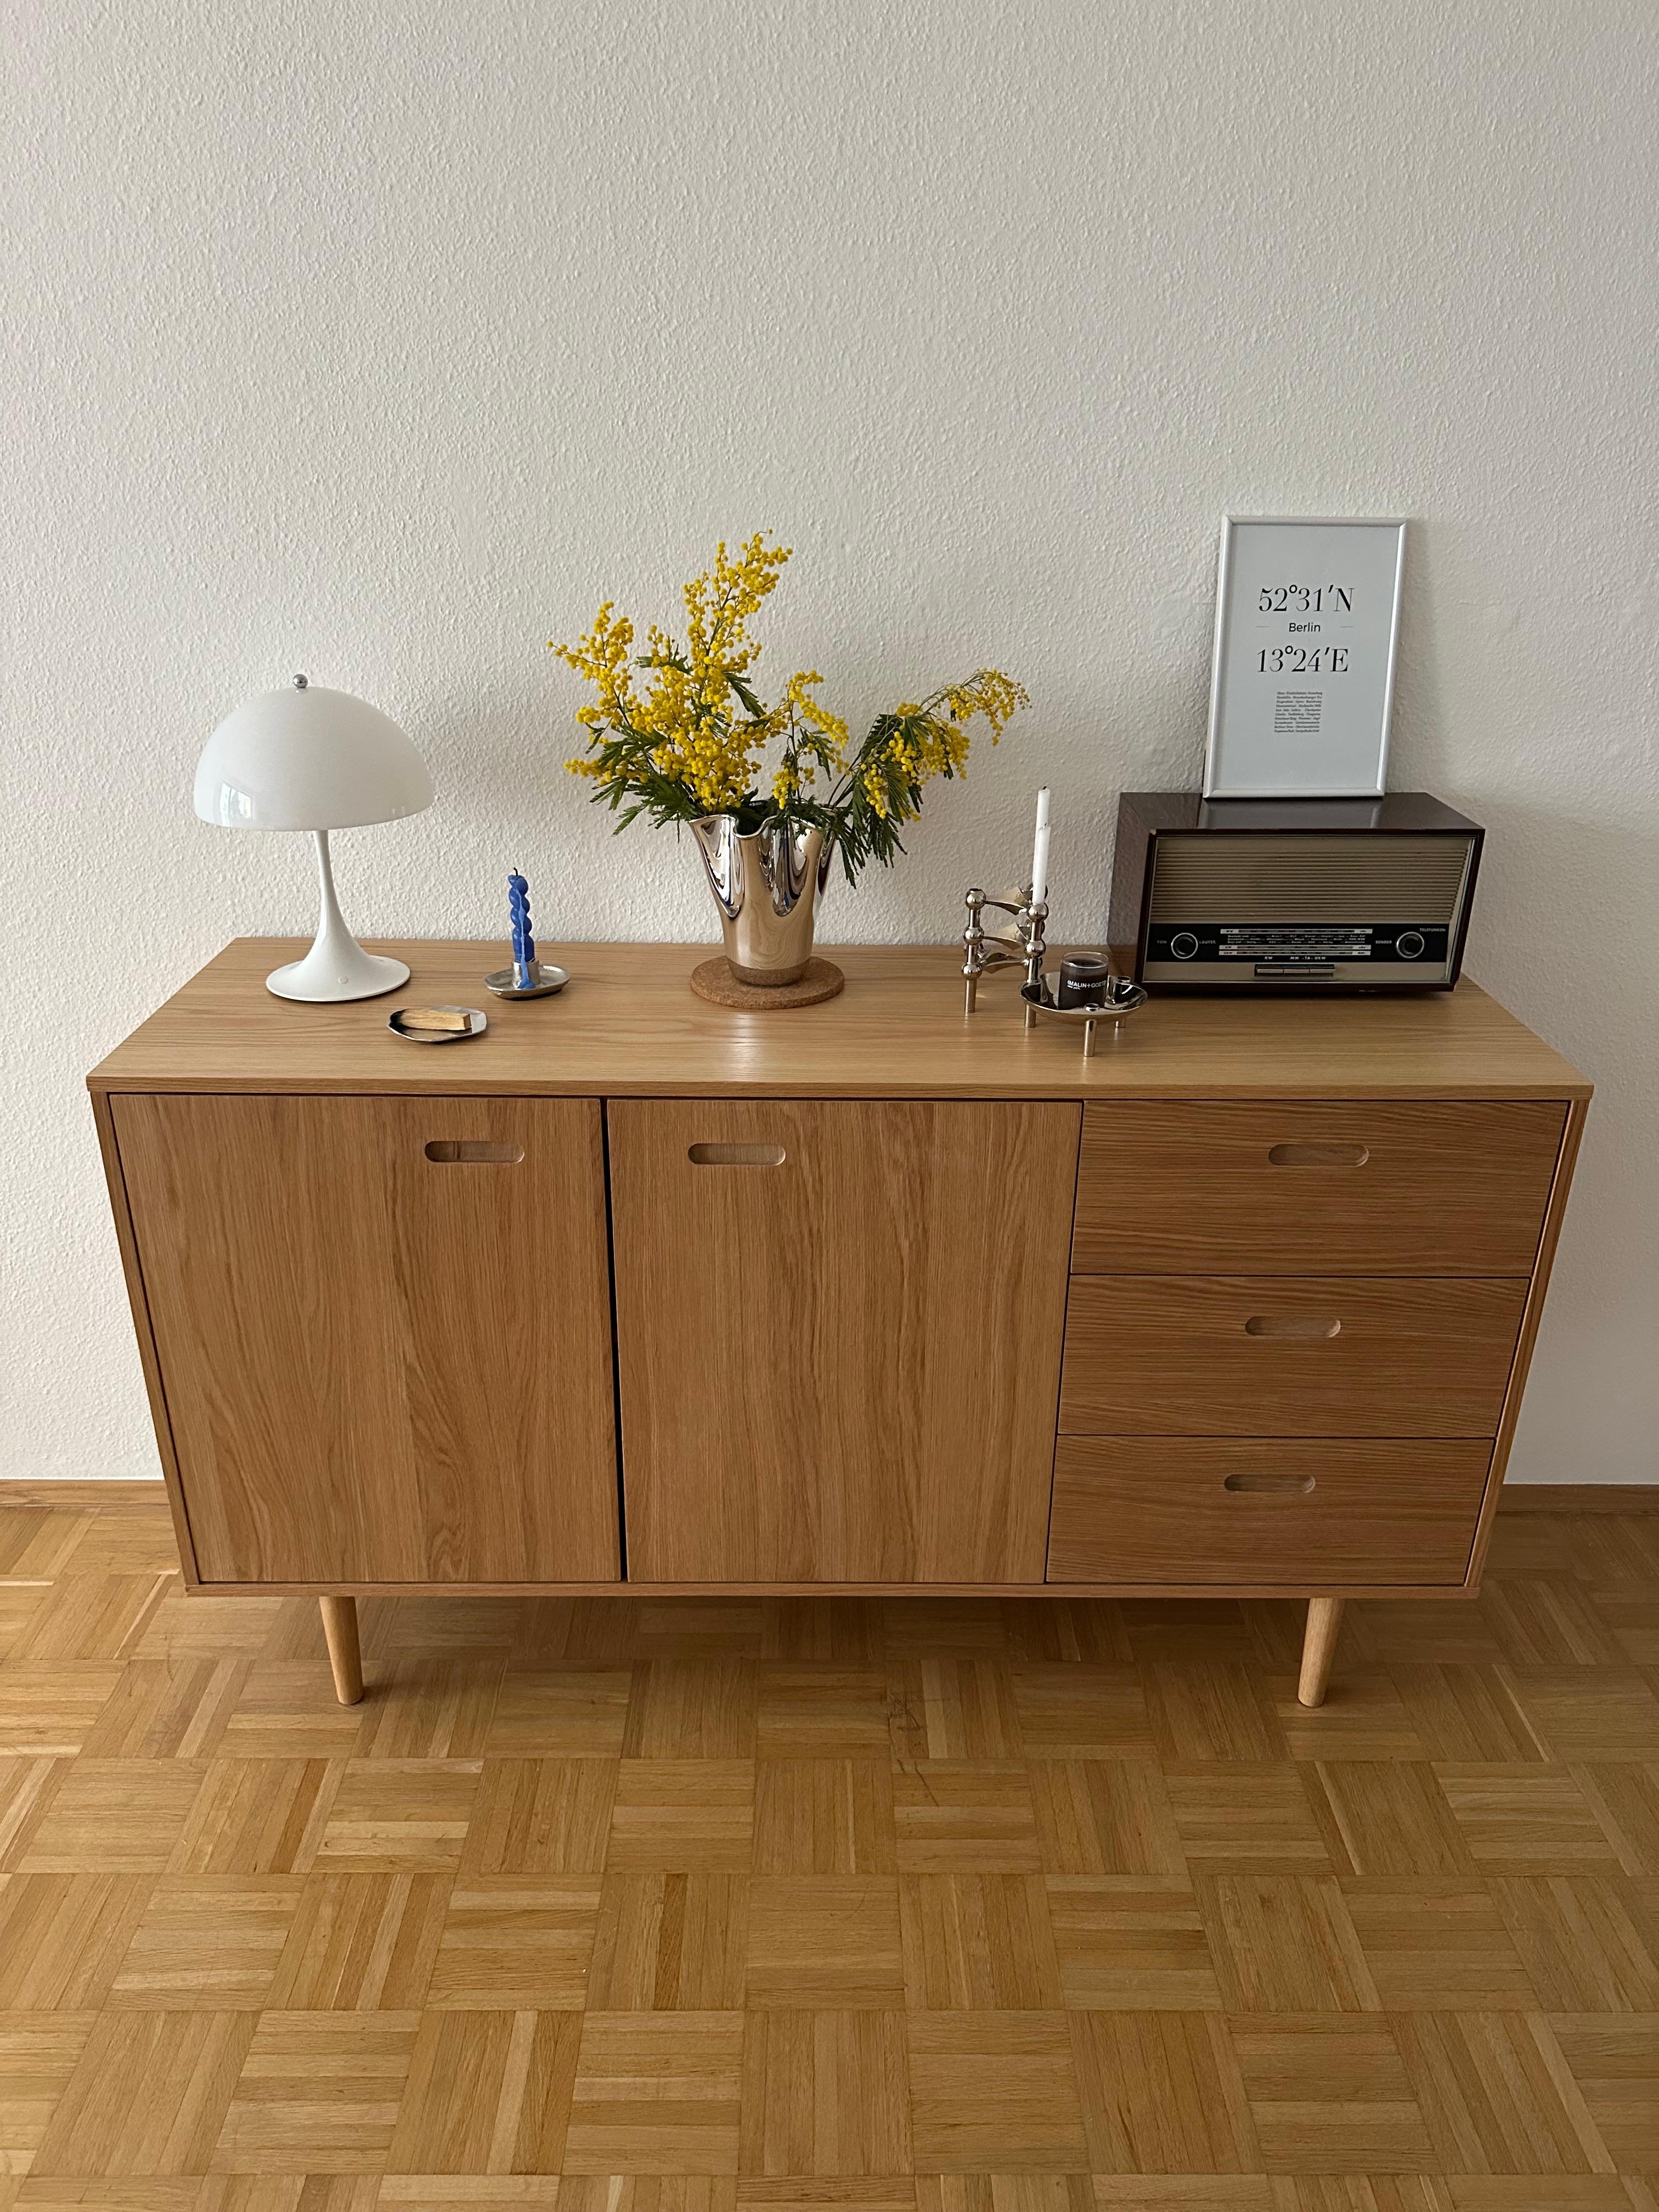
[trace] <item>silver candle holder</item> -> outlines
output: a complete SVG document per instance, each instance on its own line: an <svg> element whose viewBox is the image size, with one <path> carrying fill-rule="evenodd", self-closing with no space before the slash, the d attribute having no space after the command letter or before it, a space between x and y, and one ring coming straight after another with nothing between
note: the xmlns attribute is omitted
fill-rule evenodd
<svg viewBox="0 0 1659 2212"><path fill-rule="evenodd" d="M971 1015L975 1011L977 983L981 975L1002 965L1020 965L1025 969L1025 988L1041 984L1045 950L1045 927L1048 909L1046 902L1033 900L1030 885L1021 891L1018 902L989 897L982 888L971 888L964 894L968 919L963 937L964 957L962 972L965 981L965 1012ZM988 905L1014 918L1012 930L984 930L981 916Z"/></svg>

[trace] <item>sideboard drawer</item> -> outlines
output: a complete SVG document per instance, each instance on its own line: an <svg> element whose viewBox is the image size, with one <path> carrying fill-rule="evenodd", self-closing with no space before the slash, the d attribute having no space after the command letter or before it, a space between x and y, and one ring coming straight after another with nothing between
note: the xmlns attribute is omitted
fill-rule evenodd
<svg viewBox="0 0 1659 2212"><path fill-rule="evenodd" d="M1532 1269L1565 1126L1565 1109L1559 1102L1437 1102L1230 1103L1091 1102L1085 1109L1072 1261L1077 1273L1441 1274L1525 1277Z"/></svg>
<svg viewBox="0 0 1659 2212"><path fill-rule="evenodd" d="M1048 1577L1050 1581L1233 1585L1457 1584L1464 1581L1491 1456L1490 1443L1454 1441L1421 1443L1207 1438L1178 1444L1129 1438L1062 1437L1057 1454Z"/></svg>
<svg viewBox="0 0 1659 2212"><path fill-rule="evenodd" d="M1073 1276L1070 1285L1060 1404L1061 1432L1121 1435L1490 1437L1496 1432L1525 1300L1525 1282L1444 1279Z"/></svg>

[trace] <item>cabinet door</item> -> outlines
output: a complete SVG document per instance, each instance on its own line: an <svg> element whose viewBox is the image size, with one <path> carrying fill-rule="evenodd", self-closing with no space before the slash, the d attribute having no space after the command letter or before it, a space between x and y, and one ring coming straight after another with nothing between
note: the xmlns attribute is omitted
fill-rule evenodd
<svg viewBox="0 0 1659 2212"><path fill-rule="evenodd" d="M611 1101L608 1109L629 1578L664 1582L1041 1582L1043 1573L1080 1109L1074 1103Z"/></svg>
<svg viewBox="0 0 1659 2212"><path fill-rule="evenodd" d="M597 1101L131 1095L112 1101L114 1123L198 1569L204 1582L527 1582L615 1578L619 1571L601 1115Z"/></svg>

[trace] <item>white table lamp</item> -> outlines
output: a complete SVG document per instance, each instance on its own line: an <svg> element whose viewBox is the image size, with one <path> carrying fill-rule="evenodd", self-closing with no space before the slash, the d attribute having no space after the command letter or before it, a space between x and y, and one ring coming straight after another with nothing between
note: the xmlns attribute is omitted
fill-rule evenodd
<svg viewBox="0 0 1659 2212"><path fill-rule="evenodd" d="M331 830L398 819L421 811L433 801L434 787L427 765L403 731L379 709L351 694L311 685L301 674L291 688L264 693L244 702L219 724L203 751L195 778L194 809L200 818L228 828L311 832L315 838L321 895L320 920L314 944L304 959L278 968L266 978L268 988L277 996L313 1002L346 1001L378 995L407 981L410 971L403 962L364 952L345 925L335 895L329 849Z"/></svg>

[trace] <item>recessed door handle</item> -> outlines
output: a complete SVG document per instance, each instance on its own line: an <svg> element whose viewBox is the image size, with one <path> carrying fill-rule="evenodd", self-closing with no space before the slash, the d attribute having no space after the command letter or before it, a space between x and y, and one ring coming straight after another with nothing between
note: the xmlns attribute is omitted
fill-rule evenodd
<svg viewBox="0 0 1659 2212"><path fill-rule="evenodd" d="M1341 1331L1340 1318L1315 1316L1252 1316L1243 1322L1244 1333L1250 1337L1290 1340L1313 1340L1334 1339Z"/></svg>
<svg viewBox="0 0 1659 2212"><path fill-rule="evenodd" d="M1223 1488L1234 1494L1310 1494L1316 1489L1316 1478L1311 1475L1265 1473L1236 1473L1224 1478Z"/></svg>
<svg viewBox="0 0 1659 2212"><path fill-rule="evenodd" d="M1368 1163L1369 1148L1362 1143L1322 1142L1286 1142L1273 1146L1267 1155L1270 1164L1278 1166L1326 1168L1358 1168Z"/></svg>
<svg viewBox="0 0 1659 2212"><path fill-rule="evenodd" d="M524 1147L511 1143L488 1140L438 1139L428 1141L424 1147L425 1158L434 1164L511 1164L523 1161Z"/></svg>
<svg viewBox="0 0 1659 2212"><path fill-rule="evenodd" d="M787 1157L784 1146L775 1143L693 1143L688 1149L688 1159L698 1166L758 1166L775 1167L783 1164Z"/></svg>

